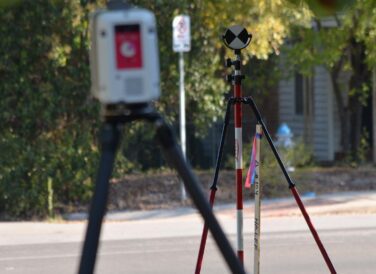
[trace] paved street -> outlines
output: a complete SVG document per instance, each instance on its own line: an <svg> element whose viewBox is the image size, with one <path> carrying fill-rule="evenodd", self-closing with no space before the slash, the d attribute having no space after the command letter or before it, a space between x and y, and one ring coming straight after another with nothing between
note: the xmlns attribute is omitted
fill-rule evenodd
<svg viewBox="0 0 376 274"><path fill-rule="evenodd" d="M193 273L202 225L200 217L192 210L166 211L142 216L132 215L133 221L110 220L105 223L97 268L97 273ZM85 224L82 220L73 222L51 223L28 222L22 223L0 223L0 273L13 274L57 274L76 273ZM301 216L283 216L281 217L265 217L262 221L261 273L287 273L328 273L326 266ZM376 273L376 214L355 214L327 215L313 215L312 219L339 273ZM229 273L213 241L209 240L205 255L202 273ZM252 274L252 239L253 231L252 218L247 216L244 224L246 249L246 265L248 272ZM235 214L231 214L227 207L217 211L220 222L233 242L235 242Z"/></svg>
<svg viewBox="0 0 376 274"><path fill-rule="evenodd" d="M193 273L199 238L195 237L174 238L169 238L138 240L105 241L102 246L98 263L97 273ZM308 232L284 232L282 233L267 233L263 234L261 267L263 273L328 273L318 251ZM68 273L75 273L80 246L76 243L64 243L52 244L39 244L4 246L0 248L0 258L1 273L59 274ZM320 233L339 273L375 273L376 265L375 255L376 251L376 228L363 228L361 229L339 230L325 230ZM207 249L202 273L229 273L215 248L214 243L210 241ZM247 258L247 266L250 270L250 253ZM246 237L246 242L250 243L250 237Z"/></svg>

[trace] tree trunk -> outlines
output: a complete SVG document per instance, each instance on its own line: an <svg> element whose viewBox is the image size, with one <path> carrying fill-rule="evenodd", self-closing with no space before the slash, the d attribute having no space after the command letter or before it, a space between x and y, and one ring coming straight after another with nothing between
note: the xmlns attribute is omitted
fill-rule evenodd
<svg viewBox="0 0 376 274"><path fill-rule="evenodd" d="M345 102L344 97L340 88L340 85L338 81L340 71L341 71L344 61L347 56L348 55L344 54L343 55L334 66L330 72L330 77L335 98L338 112L339 116L340 128L341 133L340 136L340 142L343 154L345 155L349 152L350 148L349 138L350 128L350 118L349 109Z"/></svg>
<svg viewBox="0 0 376 274"><path fill-rule="evenodd" d="M365 61L366 57L365 50L365 45L356 41L354 38L351 42L350 53L351 59L352 75L350 81L350 91L351 95L349 99L349 106L351 118L351 134L349 135L350 139L351 147L351 153L354 159L355 160L359 160L358 153L361 140L362 128L362 115L364 106L363 103L368 101L366 100L370 94L370 90L364 90L363 86L367 84L369 88L370 80L370 72Z"/></svg>
<svg viewBox="0 0 376 274"><path fill-rule="evenodd" d="M351 148L351 152L352 158L356 161L360 160L359 159L358 155L359 147L361 139L362 127L361 129L363 107L359 100L360 99L356 97L352 97L349 102L351 106L351 115L350 119L351 131L349 136L350 138Z"/></svg>

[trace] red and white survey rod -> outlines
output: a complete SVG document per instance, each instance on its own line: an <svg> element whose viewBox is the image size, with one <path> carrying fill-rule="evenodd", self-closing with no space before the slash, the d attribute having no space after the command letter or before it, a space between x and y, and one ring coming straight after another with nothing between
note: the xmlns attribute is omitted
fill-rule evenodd
<svg viewBox="0 0 376 274"><path fill-rule="evenodd" d="M224 141L228 126L231 106L234 102L235 106L234 110L235 130L235 165L236 171L235 178L237 201L236 200L237 218L237 251L239 260L243 263L244 259L243 216L243 199L242 176L242 96L241 81L245 78L241 73L241 59L240 50L235 50L236 57L236 61L227 60L227 67L234 65L235 69L234 75L229 75L231 79L227 79L233 84L233 92L234 96L233 99L228 101L226 111L225 118L217 160L214 178L212 186L210 188L210 195L209 201L211 206L213 207L217 186L218 175L223 152ZM196 264L195 274L199 274L201 270L208 232L208 228L206 224L204 224L197 261Z"/></svg>
<svg viewBox="0 0 376 274"><path fill-rule="evenodd" d="M234 80L233 79L234 87L234 97L236 101L235 104L234 114L235 136L235 169L236 199L237 221L237 251L239 259L243 264L244 260L244 248L243 225L243 182L242 175L243 171L242 150L242 104L241 100L242 94L241 82L242 78L240 67L241 57L239 52L236 56L236 60Z"/></svg>

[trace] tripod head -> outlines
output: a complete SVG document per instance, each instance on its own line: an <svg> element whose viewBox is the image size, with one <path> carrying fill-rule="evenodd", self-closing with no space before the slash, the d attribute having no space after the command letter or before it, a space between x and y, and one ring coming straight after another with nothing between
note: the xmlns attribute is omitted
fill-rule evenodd
<svg viewBox="0 0 376 274"><path fill-rule="evenodd" d="M240 54L240 50L245 48L248 46L252 39L252 34L249 34L247 30L242 26L238 25L234 25L234 26L229 27L222 36L223 41L226 46L227 47L235 51L235 54Z"/></svg>
<svg viewBox="0 0 376 274"><path fill-rule="evenodd" d="M247 47L250 43L252 38L252 34L249 34L247 30L243 27L239 25L235 25L228 28L222 36L223 41L226 47L230 48L230 49L234 50L236 57L235 61L230 58L226 59L225 66L228 67L234 66L235 69L234 74L229 74L226 78L227 82L235 84L240 85L245 76L241 74L241 50Z"/></svg>

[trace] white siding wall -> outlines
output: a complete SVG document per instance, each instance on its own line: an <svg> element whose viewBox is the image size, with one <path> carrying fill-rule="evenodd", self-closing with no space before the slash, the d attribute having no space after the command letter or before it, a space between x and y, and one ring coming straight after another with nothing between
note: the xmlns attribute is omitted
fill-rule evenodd
<svg viewBox="0 0 376 274"><path fill-rule="evenodd" d="M338 116L331 84L328 72L324 67L316 67L314 71L313 82L314 80L314 108L313 143L314 156L317 161L333 161L335 154L340 148L339 138L340 132ZM295 83L293 78L291 79L279 81L279 107L280 123L284 122L288 124L295 136L303 136L304 132L304 119L303 115L295 115L295 92L294 88Z"/></svg>
<svg viewBox="0 0 376 274"><path fill-rule="evenodd" d="M333 101L332 91L331 84L328 72L325 68L320 66L315 68L314 73L314 79L315 107L314 138L313 136L314 144L314 153L317 160L326 161L330 161L334 160L334 146Z"/></svg>
<svg viewBox="0 0 376 274"><path fill-rule="evenodd" d="M280 124L287 123L295 137L299 137L303 136L304 130L304 119L303 115L295 115L295 95L294 84L295 86L294 78L289 79L280 81L279 86L279 120Z"/></svg>

